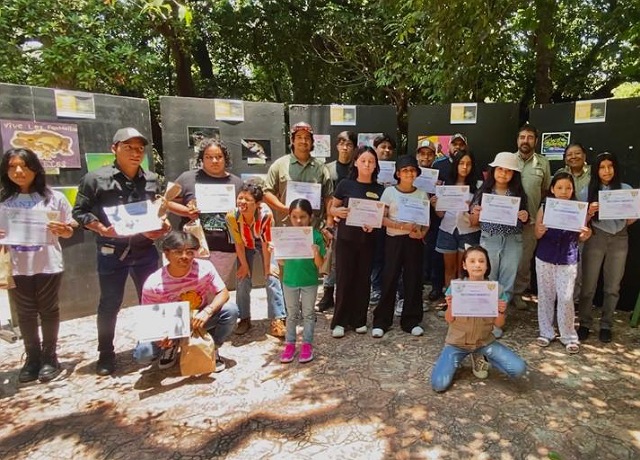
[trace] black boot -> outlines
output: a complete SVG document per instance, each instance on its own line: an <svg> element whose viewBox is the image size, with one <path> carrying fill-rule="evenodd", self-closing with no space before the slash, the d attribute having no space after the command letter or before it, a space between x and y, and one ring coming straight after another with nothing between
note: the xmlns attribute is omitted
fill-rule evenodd
<svg viewBox="0 0 640 460"><path fill-rule="evenodd" d="M321 312L334 308L334 286L328 286L324 288L323 296L317 305L317 310Z"/></svg>
<svg viewBox="0 0 640 460"><path fill-rule="evenodd" d="M39 371L38 378L40 382L48 382L52 380L60 374L62 370L57 358L56 350L56 346L44 346L42 353L42 366Z"/></svg>
<svg viewBox="0 0 640 460"><path fill-rule="evenodd" d="M24 365L21 369L19 373L18 379L20 383L26 383L34 381L38 379L39 372L41 368L41 353L39 347L37 348L26 349L26 353L27 357Z"/></svg>

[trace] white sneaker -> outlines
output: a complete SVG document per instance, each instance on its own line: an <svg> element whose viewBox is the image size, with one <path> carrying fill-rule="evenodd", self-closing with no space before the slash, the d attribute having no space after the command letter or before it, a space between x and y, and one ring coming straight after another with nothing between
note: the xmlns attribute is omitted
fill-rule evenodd
<svg viewBox="0 0 640 460"><path fill-rule="evenodd" d="M359 334L365 334L367 331L368 330L366 325L359 327L355 329L355 332Z"/></svg>
<svg viewBox="0 0 640 460"><path fill-rule="evenodd" d="M335 338L340 338L344 337L345 333L345 331L344 327L340 326L336 326L332 331L332 337Z"/></svg>
<svg viewBox="0 0 640 460"><path fill-rule="evenodd" d="M162 370L171 368L176 364L178 356L178 345L175 345L169 348L163 349L160 355L158 363L158 368Z"/></svg>
<svg viewBox="0 0 640 460"><path fill-rule="evenodd" d="M404 300L402 299L398 299L396 302L394 311L394 315L398 317L399 317L402 315Z"/></svg>
<svg viewBox="0 0 640 460"><path fill-rule="evenodd" d="M424 329L420 326L416 326L412 328L411 333L414 336L422 336L424 333Z"/></svg>
<svg viewBox="0 0 640 460"><path fill-rule="evenodd" d="M371 332L372 337L375 338L380 338L384 336L384 330L380 328L373 328Z"/></svg>

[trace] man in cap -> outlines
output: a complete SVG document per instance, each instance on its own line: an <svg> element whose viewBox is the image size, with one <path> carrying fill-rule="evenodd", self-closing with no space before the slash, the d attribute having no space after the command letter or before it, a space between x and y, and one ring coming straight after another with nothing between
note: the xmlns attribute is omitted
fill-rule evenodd
<svg viewBox="0 0 640 460"><path fill-rule="evenodd" d="M100 289L100 298L97 314L98 344L99 357L96 369L98 375L111 375L115 370L114 340L117 316L122 303L127 278L130 273L134 282L139 298L145 279L158 268L158 255L153 241L169 231L169 224L165 221L161 230L138 233L132 236L122 236L118 234L104 212L105 207L121 205L153 199L161 192L157 175L141 168L148 140L135 128L121 128L115 133L111 149L115 156L114 163L86 174L81 180L73 212L73 216L83 227L96 233L97 255L97 266Z"/></svg>
<svg viewBox="0 0 640 460"><path fill-rule="evenodd" d="M549 160L542 155L534 153L538 136L538 130L530 124L525 124L519 129L517 143L518 151L516 152L521 170L522 183L527 197L527 208L530 218L528 223L523 226L523 250L514 286L513 304L519 309L526 309L527 305L521 296L530 288L531 276L531 264L537 241L535 235L535 218L542 199L548 192L551 180Z"/></svg>
<svg viewBox="0 0 640 460"><path fill-rule="evenodd" d="M417 160L420 167L425 168L431 168L436 158L436 146L431 140L426 139L419 142L415 155Z"/></svg>
<svg viewBox="0 0 640 460"><path fill-rule="evenodd" d="M288 216L288 209L286 195L288 181L321 184L321 210L314 210L314 226L319 227L326 208L333 192L333 184L329 172L324 164L311 156L314 144L312 127L308 123L298 122L291 129L291 147L292 153L284 156L276 160L269 169L265 183L264 200L274 211L277 226Z"/></svg>

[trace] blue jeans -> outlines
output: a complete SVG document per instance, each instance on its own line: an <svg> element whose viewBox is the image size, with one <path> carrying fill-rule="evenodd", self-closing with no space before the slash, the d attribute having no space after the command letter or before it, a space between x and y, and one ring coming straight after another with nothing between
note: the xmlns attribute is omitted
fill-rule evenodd
<svg viewBox="0 0 640 460"><path fill-rule="evenodd" d="M219 348L232 333L236 325L238 314L238 306L231 302L227 302L219 312L209 318L204 327L213 338L216 348ZM148 364L158 357L161 352L160 347L154 342L139 342L136 347L133 353L134 360L139 364Z"/></svg>
<svg viewBox="0 0 640 460"><path fill-rule="evenodd" d="M521 234L502 235L490 235L483 231L480 238L480 245L488 251L491 268L489 275L489 279L493 281L498 281L504 291L507 302L510 302L513 296L514 285L520 261L522 254L523 242Z"/></svg>
<svg viewBox="0 0 640 460"><path fill-rule="evenodd" d="M267 296L268 318L273 319L281 319L286 317L285 306L282 289L280 281L276 276L270 275L265 278L265 284ZM249 319L251 316L251 300L250 296L252 288L252 283L251 276L249 276L237 281L236 298L238 306L240 319ZM253 271L253 263L255 254L259 253L261 259L263 256L259 244L256 249L251 249L245 248L245 253L251 274ZM271 265L275 265L275 259L272 258Z"/></svg>
<svg viewBox="0 0 640 460"><path fill-rule="evenodd" d="M159 257L154 245L141 250L132 250L120 261L122 252L118 250L111 254L102 254L101 249L102 245L98 244L97 266L100 289L100 299L97 311L98 351L102 353L113 353L116 323L118 313L122 304L127 277L131 275L140 301L143 284L151 273L157 270Z"/></svg>
<svg viewBox="0 0 640 460"><path fill-rule="evenodd" d="M466 356L472 353L482 354L486 357L490 364L501 372L512 378L516 378L522 376L526 371L526 362L510 349L498 341L493 341L492 343L478 348L472 351L460 348L446 343L432 371L431 378L431 384L434 391L439 392L446 391L450 386L452 382L456 371Z"/></svg>
<svg viewBox="0 0 640 460"><path fill-rule="evenodd" d="M286 305L287 315L285 341L288 343L296 343L296 328L300 314L302 315L303 329L303 343L312 343L313 340L316 318L314 307L318 289L317 285L301 287L289 287L284 284L283 288Z"/></svg>

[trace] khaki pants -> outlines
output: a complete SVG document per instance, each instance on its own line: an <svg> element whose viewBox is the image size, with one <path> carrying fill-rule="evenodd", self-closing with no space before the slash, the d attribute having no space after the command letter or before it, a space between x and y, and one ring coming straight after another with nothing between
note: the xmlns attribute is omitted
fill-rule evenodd
<svg viewBox="0 0 640 460"><path fill-rule="evenodd" d="M522 256L520 260L514 285L514 295L521 295L530 287L531 275L531 264L537 243L537 240L535 236L535 225L524 225L522 235L523 244L522 251Z"/></svg>

